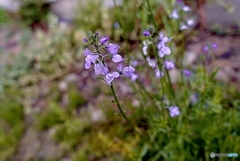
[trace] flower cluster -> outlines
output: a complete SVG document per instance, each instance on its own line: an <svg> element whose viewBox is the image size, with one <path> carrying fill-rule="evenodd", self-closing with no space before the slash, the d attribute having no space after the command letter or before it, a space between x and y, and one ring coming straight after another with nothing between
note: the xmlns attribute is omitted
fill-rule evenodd
<svg viewBox="0 0 240 161"><path fill-rule="evenodd" d="M203 45L202 51L206 53L211 51L213 49L217 49L218 45L215 43L211 43L213 44L208 44L204 46Z"/></svg>
<svg viewBox="0 0 240 161"><path fill-rule="evenodd" d="M120 46L116 44L108 43L109 37L107 36L103 36L99 38L98 34L95 34L90 32L87 39L82 40L94 50L92 51L91 52L90 48L86 48L84 52L85 57L86 55L85 62L85 69L90 69L92 64L94 65L94 70L96 75L103 79L108 85L112 85L112 81L115 79L121 77L119 76L124 76L130 78L134 81L137 77L137 75L133 72L135 72L135 68L131 66L125 67L123 67L122 63L124 60L120 54L119 53ZM106 63L106 58L111 58L112 62L117 63L117 70L110 72L109 68Z"/></svg>
<svg viewBox="0 0 240 161"><path fill-rule="evenodd" d="M154 59L149 57L147 52L148 50L149 44L150 46L153 42L146 40L144 41L143 42L143 47L142 49L143 53L146 57L146 61L147 61L149 66L154 69L155 73L155 76L158 78L162 77L165 74L160 70L157 65L157 61ZM156 46L157 48L158 55L160 58L164 58L163 57L171 54L171 49L165 44L170 41L171 41L172 38L165 37L163 33L160 33L158 38L157 40L158 42ZM164 64L163 64L166 69L169 70L174 68L175 66L173 62L168 60L165 60ZM150 36L149 30L145 30L143 33L144 36Z"/></svg>
<svg viewBox="0 0 240 161"><path fill-rule="evenodd" d="M180 25L179 29L181 30L185 30L190 28L194 26L196 24L196 20L192 16L188 16L193 14L186 14L192 11L192 9L190 7L185 5L184 2L180 1L178 1L177 5L175 7L172 11L171 15L169 17L176 20L180 20Z"/></svg>

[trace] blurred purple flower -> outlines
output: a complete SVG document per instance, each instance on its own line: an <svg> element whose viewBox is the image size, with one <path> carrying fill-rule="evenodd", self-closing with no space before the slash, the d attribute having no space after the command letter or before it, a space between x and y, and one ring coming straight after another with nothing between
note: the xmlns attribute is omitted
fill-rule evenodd
<svg viewBox="0 0 240 161"><path fill-rule="evenodd" d="M153 68L157 67L156 66L156 61L154 59L150 59L148 56L146 59L148 63L149 66Z"/></svg>
<svg viewBox="0 0 240 161"><path fill-rule="evenodd" d="M136 74L132 74L131 79L132 81L136 81L138 77L138 75Z"/></svg>
<svg viewBox="0 0 240 161"><path fill-rule="evenodd" d="M211 45L213 49L215 49L219 46L215 43L212 43Z"/></svg>
<svg viewBox="0 0 240 161"><path fill-rule="evenodd" d="M156 78L160 78L164 76L164 73L159 70L160 69L155 69L155 76Z"/></svg>
<svg viewBox="0 0 240 161"><path fill-rule="evenodd" d="M86 55L85 62L85 69L89 69L91 67L91 63L95 63L96 61L99 57L98 55L93 55L93 54L87 47L84 52L85 57Z"/></svg>
<svg viewBox="0 0 240 161"><path fill-rule="evenodd" d="M124 67L122 72L124 76L129 77L127 78L131 78L135 71L135 68L131 66L127 67Z"/></svg>
<svg viewBox="0 0 240 161"><path fill-rule="evenodd" d="M113 62L117 63L122 61L123 59L121 55L117 54L115 55L113 55L112 58Z"/></svg>
<svg viewBox="0 0 240 161"><path fill-rule="evenodd" d="M206 45L202 48L203 52L208 52L210 50L208 45Z"/></svg>
<svg viewBox="0 0 240 161"><path fill-rule="evenodd" d="M121 46L119 46L115 44L109 44L107 47L107 49L112 56L112 58L113 62L117 63L122 61L123 59L121 55L117 54L120 47Z"/></svg>
<svg viewBox="0 0 240 161"><path fill-rule="evenodd" d="M159 48L158 53L159 57L161 57L161 58L165 56L166 55L170 55L171 53L171 51L169 47L165 46L165 44L161 43L158 44L158 50Z"/></svg>
<svg viewBox="0 0 240 161"><path fill-rule="evenodd" d="M105 74L109 73L109 69L106 67L108 66L106 66L101 63L96 63L94 66L95 74L97 75L101 75L99 74L103 75L107 75Z"/></svg>
<svg viewBox="0 0 240 161"><path fill-rule="evenodd" d="M173 9L172 14L169 16L174 19L179 19L179 15L176 9Z"/></svg>
<svg viewBox="0 0 240 161"><path fill-rule="evenodd" d="M184 71L183 69L183 74L184 74L186 78L190 78L192 74L192 72L186 69Z"/></svg>
<svg viewBox="0 0 240 161"><path fill-rule="evenodd" d="M116 22L113 24L113 28L118 29L116 28L120 28L120 26L118 22Z"/></svg>
<svg viewBox="0 0 240 161"><path fill-rule="evenodd" d="M119 77L120 76L118 72L114 72L112 73L108 73L106 76L106 81L108 85L112 85L111 84L114 79Z"/></svg>
<svg viewBox="0 0 240 161"><path fill-rule="evenodd" d="M143 41L143 46L142 50L144 55L146 56L147 55L148 45L151 43L148 41Z"/></svg>
<svg viewBox="0 0 240 161"><path fill-rule="evenodd" d="M148 30L144 30L143 35L147 37L150 36L150 31Z"/></svg>
<svg viewBox="0 0 240 161"><path fill-rule="evenodd" d="M115 55L117 54L120 47L119 45L113 44L108 44L107 49L108 50L110 54Z"/></svg>
<svg viewBox="0 0 240 161"><path fill-rule="evenodd" d="M85 37L83 40L84 43L88 43L88 41Z"/></svg>
<svg viewBox="0 0 240 161"><path fill-rule="evenodd" d="M105 44L109 39L109 37L107 36L103 36L100 38L100 42L101 44Z"/></svg>
<svg viewBox="0 0 240 161"><path fill-rule="evenodd" d="M124 67L123 69L122 64L119 64L117 68L121 74L129 78L131 78L135 71L135 68L131 66L127 67Z"/></svg>
<svg viewBox="0 0 240 161"><path fill-rule="evenodd" d="M180 115L180 112L179 107L175 106L170 106L169 109L170 115L172 118Z"/></svg>
<svg viewBox="0 0 240 161"><path fill-rule="evenodd" d="M165 37L164 37L163 33L160 33L159 36L160 41L157 46L158 48L158 53L161 58L165 56L166 55L170 55L171 53L171 51L169 47L165 46L165 42L166 43L171 40L171 38Z"/></svg>
<svg viewBox="0 0 240 161"><path fill-rule="evenodd" d="M159 37L160 43L164 43L164 44L170 41L172 38L164 37L164 34L161 32L159 35Z"/></svg>
<svg viewBox="0 0 240 161"><path fill-rule="evenodd" d="M189 6L184 5L183 4L182 9L184 12L188 12L192 10L191 9Z"/></svg>
<svg viewBox="0 0 240 161"><path fill-rule="evenodd" d="M171 61L167 60L164 62L165 68L169 70L174 68L175 66L175 64Z"/></svg>

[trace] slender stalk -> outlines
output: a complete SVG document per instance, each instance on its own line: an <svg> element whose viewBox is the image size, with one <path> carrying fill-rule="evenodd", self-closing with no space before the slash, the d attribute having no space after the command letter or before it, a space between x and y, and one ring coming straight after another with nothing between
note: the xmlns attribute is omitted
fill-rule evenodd
<svg viewBox="0 0 240 161"><path fill-rule="evenodd" d="M174 99L175 99L175 95L172 85L170 76L168 71L165 67L165 69L168 81L168 85L170 86L170 91L173 98ZM164 62L165 61L165 57L163 57Z"/></svg>
<svg viewBox="0 0 240 161"><path fill-rule="evenodd" d="M152 19L152 21L154 25L155 30L157 30L157 25L155 21L154 20L154 16L150 5L149 0L145 0L147 1L148 8Z"/></svg>
<svg viewBox="0 0 240 161"><path fill-rule="evenodd" d="M154 41L151 35L152 48L153 46L154 53L157 60L157 61L158 70L162 69L160 68L162 67L161 62L157 53ZM160 80L162 88L162 98L164 95L164 86L163 77L161 76L161 72L160 74ZM163 107L163 100L161 99L160 103L161 102L162 109ZM160 72L162 71L159 71Z"/></svg>
<svg viewBox="0 0 240 161"><path fill-rule="evenodd" d="M113 85L109 86L111 87L111 90L113 94L115 100L118 108L119 109L121 114L124 118L126 121L131 127L132 128L134 129L133 125L132 125L126 116L122 109L120 104L119 103L118 99L115 92Z"/></svg>

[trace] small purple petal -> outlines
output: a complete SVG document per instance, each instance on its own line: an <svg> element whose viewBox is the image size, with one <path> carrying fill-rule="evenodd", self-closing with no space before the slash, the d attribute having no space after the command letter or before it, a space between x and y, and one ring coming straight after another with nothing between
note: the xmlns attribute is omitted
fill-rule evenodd
<svg viewBox="0 0 240 161"><path fill-rule="evenodd" d="M169 69L173 69L175 66L173 62L171 61L166 60L164 63L165 67L165 68L169 70Z"/></svg>
<svg viewBox="0 0 240 161"><path fill-rule="evenodd" d="M119 77L119 73L118 72L114 72L112 73L108 73L106 76L106 81L108 85L112 85L111 84L114 79L114 78L118 78Z"/></svg>
<svg viewBox="0 0 240 161"><path fill-rule="evenodd" d="M84 52L84 54L85 56L92 55L92 53L87 47Z"/></svg>
<svg viewBox="0 0 240 161"><path fill-rule="evenodd" d="M144 46L142 49L144 55L145 55L146 57L147 53L148 46Z"/></svg>
<svg viewBox="0 0 240 161"><path fill-rule="evenodd" d="M183 4L182 9L184 12L188 12L192 10L189 6L184 5Z"/></svg>
<svg viewBox="0 0 240 161"><path fill-rule="evenodd" d="M117 65L119 66L117 68L121 73L122 71L122 64L121 63Z"/></svg>
<svg viewBox="0 0 240 161"><path fill-rule="evenodd" d="M160 78L164 76L164 73L157 69L155 71L155 76L156 78Z"/></svg>
<svg viewBox="0 0 240 161"><path fill-rule="evenodd" d="M95 74L97 75L101 75L99 74L103 75L106 75L109 71L109 69L101 63L96 63L94 66Z"/></svg>
<svg viewBox="0 0 240 161"><path fill-rule="evenodd" d="M175 106L171 106L170 108L169 106L170 115L172 118L180 115L180 112L179 107Z"/></svg>
<svg viewBox="0 0 240 161"><path fill-rule="evenodd" d="M88 41L85 37L83 40L84 43L88 43Z"/></svg>
<svg viewBox="0 0 240 161"><path fill-rule="evenodd" d="M120 46L119 46L115 44L110 44L107 46L107 50L108 50L110 54L115 55L117 54L119 49L120 49Z"/></svg>
<svg viewBox="0 0 240 161"><path fill-rule="evenodd" d="M218 46L217 44L213 43L212 44L212 48L216 49Z"/></svg>
<svg viewBox="0 0 240 161"><path fill-rule="evenodd" d="M136 81L138 77L138 75L136 74L132 74L131 80L134 81Z"/></svg>
<svg viewBox="0 0 240 161"><path fill-rule="evenodd" d="M131 78L132 74L135 72L135 68L134 68L131 66L127 67L124 67L122 73L123 71L123 75L129 78Z"/></svg>
<svg viewBox="0 0 240 161"><path fill-rule="evenodd" d="M109 72L109 70L105 65L102 69L101 74L104 75L108 74Z"/></svg>
<svg viewBox="0 0 240 161"><path fill-rule="evenodd" d="M186 70L183 70L183 74L184 74L186 78L190 78L192 74L192 72L188 70L184 69Z"/></svg>
<svg viewBox="0 0 240 161"><path fill-rule="evenodd" d="M91 62L87 56L85 59L85 69L89 69L91 66Z"/></svg>
<svg viewBox="0 0 240 161"><path fill-rule="evenodd" d="M109 39L109 37L107 36L103 36L100 38L100 42L101 44L105 44Z"/></svg>
<svg viewBox="0 0 240 161"><path fill-rule="evenodd" d="M90 57L91 62L93 63L97 62L95 61L100 57L97 55L90 55L86 57Z"/></svg>
<svg viewBox="0 0 240 161"><path fill-rule="evenodd" d="M202 50L205 52L208 52L209 50L209 46L205 45Z"/></svg>
<svg viewBox="0 0 240 161"><path fill-rule="evenodd" d="M171 53L171 52L170 48L166 46L162 43L159 43L158 46L158 50L159 48L158 53L159 57L161 57L161 58L165 56L166 55L170 55Z"/></svg>
<svg viewBox="0 0 240 161"><path fill-rule="evenodd" d="M156 66L156 61L154 59L150 59L148 56L146 59L148 63L149 66L153 68L157 67Z"/></svg>
<svg viewBox="0 0 240 161"><path fill-rule="evenodd" d="M144 30L143 35L147 37L150 36L150 31L148 30Z"/></svg>
<svg viewBox="0 0 240 161"><path fill-rule="evenodd" d="M171 16L170 17L174 19L179 19L179 15L177 11L177 10L174 9L172 12Z"/></svg>
<svg viewBox="0 0 240 161"><path fill-rule="evenodd" d="M112 57L113 62L117 63L122 61L123 60L121 56L122 55L117 54Z"/></svg>

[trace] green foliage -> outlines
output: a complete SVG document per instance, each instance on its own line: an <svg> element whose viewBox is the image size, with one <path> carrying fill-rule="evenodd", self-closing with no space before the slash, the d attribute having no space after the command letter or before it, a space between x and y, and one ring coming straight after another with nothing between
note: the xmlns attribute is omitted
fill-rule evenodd
<svg viewBox="0 0 240 161"><path fill-rule="evenodd" d="M102 9L102 5L101 1L97 0L98 1L88 0L86 5L80 6L79 5L79 10L76 15L75 22L75 23L77 26L81 26L84 30L89 31L96 31L100 29L103 29L103 23L107 23L108 22L103 22L103 18L104 10Z"/></svg>
<svg viewBox="0 0 240 161"><path fill-rule="evenodd" d="M24 119L23 106L19 101L20 97L21 99L21 95L16 89L10 88L8 88L7 93L6 91L3 95L1 92L0 97L0 124L1 128L0 129L0 160L6 160L11 158L15 152L20 139L22 136L25 125L24 124Z"/></svg>
<svg viewBox="0 0 240 161"><path fill-rule="evenodd" d="M10 21L10 19L8 15L7 16L7 12L2 9L0 9L0 25L2 25L6 23L9 23Z"/></svg>
<svg viewBox="0 0 240 161"><path fill-rule="evenodd" d="M44 113L39 116L38 119L38 125L40 130L46 130L50 128L59 124L60 124L64 123L67 118L67 116L63 109L62 109L57 105L53 102L51 103L50 103L48 108L44 111Z"/></svg>
<svg viewBox="0 0 240 161"><path fill-rule="evenodd" d="M32 0L24 0L23 3L23 4L20 9L19 12L21 18L24 23L25 24L29 26L35 23L40 23L44 21L46 21L47 15L49 11L49 8L45 5L43 0L36 1Z"/></svg>

